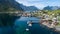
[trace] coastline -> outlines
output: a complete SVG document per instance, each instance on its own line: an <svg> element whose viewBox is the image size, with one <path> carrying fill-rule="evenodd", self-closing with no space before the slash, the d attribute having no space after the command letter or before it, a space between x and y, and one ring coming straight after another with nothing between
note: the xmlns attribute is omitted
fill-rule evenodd
<svg viewBox="0 0 60 34"><path fill-rule="evenodd" d="M44 28L46 28L52 31L56 32L60 34L60 28L58 29L57 25L55 28L51 28L46 25L42 24L39 25L42 26Z"/></svg>

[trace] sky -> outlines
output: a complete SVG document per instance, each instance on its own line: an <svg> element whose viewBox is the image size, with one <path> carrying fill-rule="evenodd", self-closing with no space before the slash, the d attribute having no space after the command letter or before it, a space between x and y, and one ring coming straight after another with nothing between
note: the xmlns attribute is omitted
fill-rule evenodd
<svg viewBox="0 0 60 34"><path fill-rule="evenodd" d="M17 2L26 6L34 6L40 9L42 9L47 6L60 6L60 0L16 0Z"/></svg>

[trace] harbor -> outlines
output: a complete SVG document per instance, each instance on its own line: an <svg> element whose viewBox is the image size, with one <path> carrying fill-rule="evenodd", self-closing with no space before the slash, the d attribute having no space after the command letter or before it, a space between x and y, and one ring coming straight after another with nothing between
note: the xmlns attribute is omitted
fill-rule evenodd
<svg viewBox="0 0 60 34"><path fill-rule="evenodd" d="M30 13L23 13L22 16L19 19L16 20L15 25L17 27L15 28L17 32L19 31L20 33L23 34L23 33L20 32L24 32L24 34L28 33L27 34L36 34L39 33L39 34L41 33L41 34L44 34L45 33L45 34L60 34L60 32L58 32L58 30L56 29L56 27L58 25L58 22L56 17L53 18L52 20L51 18L50 19L48 15L43 14L43 16L36 17L32 16ZM20 31L20 30L22 30ZM45 32L43 33L43 32ZM18 28L19 28L19 29ZM18 29L18 30L17 29ZM34 33L35 32L35 33Z"/></svg>
<svg viewBox="0 0 60 34"><path fill-rule="evenodd" d="M0 34L60 34L60 0L0 0Z"/></svg>
<svg viewBox="0 0 60 34"><path fill-rule="evenodd" d="M19 31L20 33L23 34L22 32L25 32L24 34L28 33L28 34L36 34L39 33L40 34L41 33L41 34L44 34L45 33L45 34L60 34L59 33L55 31L55 29L54 28L51 28L46 25L45 25L46 23L45 24L42 24L42 23L38 22L38 20L40 20L40 19L36 19L36 17L22 17L16 21L16 23L15 24L17 27L16 27L16 30L18 32ZM23 26L21 27L21 26ZM43 32L45 32L43 33ZM32 18L33 18L33 19ZM23 20L24 19L24 20ZM18 28L19 28L19 29ZM17 29L18 29L18 30ZM19 30L20 30L20 31Z"/></svg>

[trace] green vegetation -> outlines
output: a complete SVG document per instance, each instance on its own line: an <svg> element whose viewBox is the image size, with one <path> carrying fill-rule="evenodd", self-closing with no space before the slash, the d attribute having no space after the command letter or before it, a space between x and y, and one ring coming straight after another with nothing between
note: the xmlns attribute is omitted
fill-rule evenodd
<svg viewBox="0 0 60 34"><path fill-rule="evenodd" d="M44 15L42 14L46 14L49 15L49 16L52 20L53 17L57 17L58 15L58 21L60 21L60 14L60 10L59 9L57 10L41 10L33 13L33 16L37 17L42 16ZM58 25L60 25L60 22L59 23Z"/></svg>
<svg viewBox="0 0 60 34"><path fill-rule="evenodd" d="M19 10L13 7L12 7L7 3L8 4L4 3L5 4L0 3L0 26L12 26L13 25L16 18L18 18L18 16L15 16L17 15L13 12L21 12L23 10ZM12 12L14 13L11 13Z"/></svg>
<svg viewBox="0 0 60 34"><path fill-rule="evenodd" d="M45 14L51 15L54 14L54 16L60 15L60 10L50 10L52 11L48 10L42 10L40 11L42 12L38 11L34 13L33 14L37 16L39 16Z"/></svg>

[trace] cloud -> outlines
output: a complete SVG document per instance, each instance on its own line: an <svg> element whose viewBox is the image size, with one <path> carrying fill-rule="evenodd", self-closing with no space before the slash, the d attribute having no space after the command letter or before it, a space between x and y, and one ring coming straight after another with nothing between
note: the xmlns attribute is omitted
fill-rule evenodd
<svg viewBox="0 0 60 34"><path fill-rule="evenodd" d="M15 0L18 2L24 4L22 5L31 6L35 6L40 9L41 9L46 6L43 2L40 2L40 0Z"/></svg>
<svg viewBox="0 0 60 34"><path fill-rule="evenodd" d="M41 1L39 0L27 0L30 1Z"/></svg>
<svg viewBox="0 0 60 34"><path fill-rule="evenodd" d="M37 3L33 5L40 9L42 9L46 6L48 6L43 4Z"/></svg>
<svg viewBox="0 0 60 34"><path fill-rule="evenodd" d="M24 5L29 6L32 4L27 1L29 0L15 0L18 2Z"/></svg>
<svg viewBox="0 0 60 34"><path fill-rule="evenodd" d="M50 6L60 6L60 0L15 0L18 2L24 5L29 6L35 6L39 8L42 8L49 5Z"/></svg>

